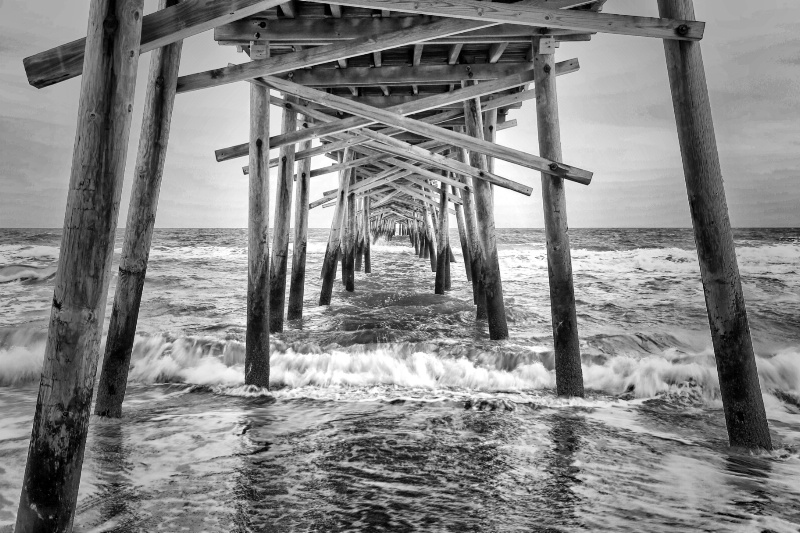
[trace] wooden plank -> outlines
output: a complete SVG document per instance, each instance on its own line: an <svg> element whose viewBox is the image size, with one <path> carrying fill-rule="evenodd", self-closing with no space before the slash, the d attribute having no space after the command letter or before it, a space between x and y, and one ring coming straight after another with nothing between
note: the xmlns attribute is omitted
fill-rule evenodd
<svg viewBox="0 0 800 533"><path fill-rule="evenodd" d="M454 65L458 63L458 59L460 55L463 45L462 43L452 44L448 52L448 65Z"/></svg>
<svg viewBox="0 0 800 533"><path fill-rule="evenodd" d="M508 4L493 2L489 3L476 0L336 0L331 2L344 6L378 8L383 5L391 5L392 10L417 14L424 14L447 17L531 26L565 29L574 31L606 33L677 40L699 40L703 37L704 23L695 21L610 14L583 10L565 10L523 5L521 2Z"/></svg>
<svg viewBox="0 0 800 533"><path fill-rule="evenodd" d="M493 80L532 69L531 63L521 61L490 64L437 65L401 66L385 66L381 68L365 67L353 67L337 69L315 69L293 72L290 79L289 73L276 76L277 78L288 79L295 83L309 87L324 88L361 86L398 85L406 86L414 84L419 85L444 85L470 79L478 81Z"/></svg>
<svg viewBox="0 0 800 533"><path fill-rule="evenodd" d="M590 184L592 173L582 169L499 145L471 136L441 128L385 110L374 108L330 94L271 77L263 78L272 88L343 111L429 137L437 140L464 147L471 151L475 151L519 165L584 184ZM366 129L361 129L361 135L375 138L376 132Z"/></svg>
<svg viewBox="0 0 800 533"><path fill-rule="evenodd" d="M293 19L297 17L297 5L296 0L292 0L279 4L279 8L285 17Z"/></svg>
<svg viewBox="0 0 800 533"><path fill-rule="evenodd" d="M319 64L356 56L414 43L446 35L450 35L493 25L493 23L447 19L415 26L411 29L360 38L345 42L303 50L275 57L198 73L180 77L178 81L178 93L207 88L269 75L277 74Z"/></svg>
<svg viewBox="0 0 800 533"><path fill-rule="evenodd" d="M139 48L140 54L180 41L187 37L201 33L217 26L249 16L279 4L280 0L230 0L224 1L202 0L186 0L177 5L174 5L145 16L142 21L141 44ZM36 88L43 88L79 76L82 72L86 39L83 38L25 58L23 62L29 83Z"/></svg>

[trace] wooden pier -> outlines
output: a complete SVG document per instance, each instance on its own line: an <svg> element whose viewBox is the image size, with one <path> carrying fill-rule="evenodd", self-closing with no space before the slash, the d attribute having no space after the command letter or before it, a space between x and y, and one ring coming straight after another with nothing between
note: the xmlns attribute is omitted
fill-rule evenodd
<svg viewBox="0 0 800 533"><path fill-rule="evenodd" d="M89 421L125 164L139 55L152 50L143 123L119 276L95 409L100 416L120 417L168 143L173 101L182 93L245 81L250 87L250 138L230 147L213 147L217 161L248 157L249 203L247 301L245 384L269 388L269 334L283 331L284 321L302 318L309 209L334 207L323 267L319 305L330 305L338 269L347 292L357 290L355 270L373 271L372 245L378 237L406 242L433 271L431 292L446 294L457 271L451 246L461 246L465 278L472 283L476 320L485 320L488 338L499 341L509 338L494 223L494 188L501 187L529 197L532 187L497 174L497 159L525 168L541 176L558 396L583 396L584 390L566 208L566 189L591 185L592 172L569 165L569 155L561 152L556 78L579 71L578 59L554 60L560 41L590 42L596 32L663 40L688 194L730 445L769 449L771 445L729 221L700 47L705 25L695 20L692 0L657 0L660 18L603 13L603 0L522 0L517 2L465 0L161 0L158 11L144 17L141 0L92 0L86 37L23 60L30 84L39 89L82 75L77 130L63 236L42 377L15 531L71 531ZM183 39L211 29L218 44L237 48L245 62L178 77ZM535 105L539 149L516 150L497 143L496 132L517 126L510 114L524 105ZM271 253L268 245L270 167L278 167ZM338 172L338 188L321 193L314 190L314 177ZM270 106L281 110L282 131L269 132ZM289 275L291 198L295 197L294 248ZM328 156L334 163L320 168L310 167L314 156ZM459 243L449 242L451 219L458 226Z"/></svg>

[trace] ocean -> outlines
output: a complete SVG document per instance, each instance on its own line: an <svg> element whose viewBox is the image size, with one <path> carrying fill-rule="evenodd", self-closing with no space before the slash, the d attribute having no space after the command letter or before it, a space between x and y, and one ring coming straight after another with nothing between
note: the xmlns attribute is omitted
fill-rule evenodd
<svg viewBox="0 0 800 533"><path fill-rule="evenodd" d="M91 419L75 524L76 532L229 531L453 531L462 532L691 531L800 532L800 229L736 229L735 238L761 383L775 448L771 453L729 449L691 229L572 229L571 240L586 399L556 398L544 231L528 229L498 229L498 245L510 334L509 341L489 342L486 324L476 320L455 230L450 233L455 255L452 292L436 296L429 261L417 258L405 236L373 245L372 274L356 273L356 292L348 294L337 280L331 307L317 307L327 230L310 229L304 318L271 337L271 393L243 387L247 273L245 229L160 229L155 231L122 420ZM0 240L0 532L10 532L14 523L38 388L60 241L60 230L1 229ZM106 316L110 318L117 268L115 260ZM116 260L122 247L122 231L116 241Z"/></svg>

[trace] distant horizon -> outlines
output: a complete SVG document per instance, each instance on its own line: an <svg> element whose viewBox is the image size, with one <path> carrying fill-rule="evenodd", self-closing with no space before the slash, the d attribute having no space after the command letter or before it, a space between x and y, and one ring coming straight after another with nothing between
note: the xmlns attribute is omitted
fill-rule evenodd
<svg viewBox="0 0 800 533"><path fill-rule="evenodd" d="M692 226L583 226L581 227L570 227L569 230L598 229L678 229L692 230ZM246 230L248 227L228 226L186 226L162 227L156 226L155 230L201 229L235 229ZM732 230L743 229L753 230L754 229L792 229L800 231L800 226L731 226ZM6 226L0 228L0 230L23 229L50 230L63 230L63 227L27 226ZM527 229L544 230L544 227L523 226L513 227L512 226L504 227L497 226L496 230L511 229ZM331 227L308 227L309 230L314 229L329 230ZM126 229L126 226L117 227L117 231ZM449 229L456 229L456 226L451 225ZM271 224L270 230L274 228ZM294 227L289 228L294 230Z"/></svg>

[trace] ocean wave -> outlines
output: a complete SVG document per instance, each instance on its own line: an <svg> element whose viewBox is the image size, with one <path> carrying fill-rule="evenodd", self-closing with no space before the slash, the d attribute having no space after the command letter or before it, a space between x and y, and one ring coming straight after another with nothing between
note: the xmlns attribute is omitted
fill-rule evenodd
<svg viewBox="0 0 800 533"><path fill-rule="evenodd" d="M49 279L55 275L56 271L56 266L46 267L39 267L28 265L18 264L6 265L0 268L0 283L7 283L13 281L37 281Z"/></svg>
<svg viewBox="0 0 800 533"><path fill-rule="evenodd" d="M315 390L328 397L353 389L365 391L375 388L390 388L397 391L425 391L430 396L442 391L501 393L526 393L552 390L555 386L555 376L550 359L552 354L543 347L531 347L529 356L512 358L501 352L451 356L446 349L424 350L424 346L399 343L321 347L311 343L285 344L279 341L272 341L270 387L284 390L283 395L296 394L285 391ZM619 354L601 358L595 357L582 365L586 389L630 400L680 393L688 387L697 388L704 401L715 402L719 400L719 386L711 349L695 353L668 348L657 353ZM240 342L197 337L154 337L137 337L133 352L129 381L146 383L183 383L225 390L227 394L251 395L258 392L243 387L244 345ZM0 345L0 386L19 385L39 378L45 343L39 338L29 346L16 346L9 342ZM800 394L800 350L786 349L768 357L758 357L757 362L762 388L765 392L776 391L793 398Z"/></svg>

